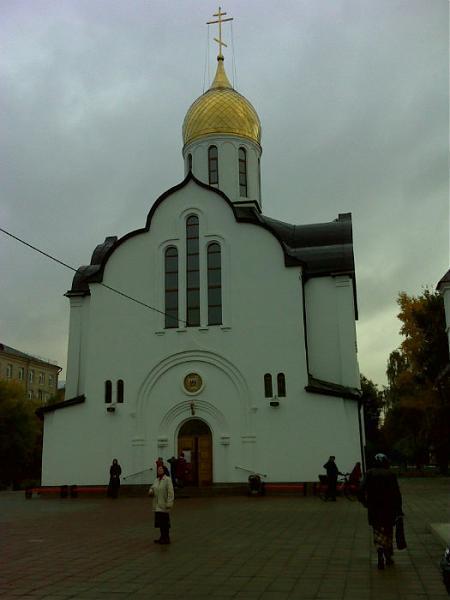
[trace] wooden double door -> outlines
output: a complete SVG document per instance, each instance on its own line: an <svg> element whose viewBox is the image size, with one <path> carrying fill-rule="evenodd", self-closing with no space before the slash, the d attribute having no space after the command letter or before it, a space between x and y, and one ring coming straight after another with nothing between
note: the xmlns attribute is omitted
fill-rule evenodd
<svg viewBox="0 0 450 600"><path fill-rule="evenodd" d="M188 464L189 475L186 481L186 485L203 486L212 485L212 438L211 431L206 423L198 419L189 419L181 428L178 437L178 456L182 451Z"/></svg>

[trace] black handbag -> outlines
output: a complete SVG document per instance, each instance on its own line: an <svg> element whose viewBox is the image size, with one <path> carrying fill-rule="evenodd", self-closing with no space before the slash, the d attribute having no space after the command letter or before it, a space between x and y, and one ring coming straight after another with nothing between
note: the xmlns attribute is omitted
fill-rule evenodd
<svg viewBox="0 0 450 600"><path fill-rule="evenodd" d="M395 531L396 545L398 550L402 550L407 548L407 546L404 529L404 525L403 516L398 516L395 522Z"/></svg>

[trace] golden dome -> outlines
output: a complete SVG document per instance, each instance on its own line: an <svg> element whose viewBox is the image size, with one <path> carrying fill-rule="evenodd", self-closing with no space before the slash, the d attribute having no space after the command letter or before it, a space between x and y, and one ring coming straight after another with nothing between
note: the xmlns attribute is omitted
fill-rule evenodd
<svg viewBox="0 0 450 600"><path fill-rule="evenodd" d="M227 77L223 64L223 57L219 56L216 74L210 89L197 99L190 107L185 117L183 125L183 140L185 145L197 138L210 134L231 134L250 139L259 144L261 139L261 126L258 115L249 101L232 87Z"/></svg>

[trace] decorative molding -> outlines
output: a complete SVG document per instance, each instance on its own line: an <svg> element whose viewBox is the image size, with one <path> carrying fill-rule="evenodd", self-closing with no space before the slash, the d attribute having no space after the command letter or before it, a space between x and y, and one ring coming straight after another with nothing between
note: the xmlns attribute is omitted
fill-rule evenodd
<svg viewBox="0 0 450 600"><path fill-rule="evenodd" d="M182 387L182 391L189 396L197 396L204 390L205 386L205 380L204 376L197 372L190 369L185 372L185 374L182 379L181 385ZM198 388L195 386L198 385Z"/></svg>
<svg viewBox="0 0 450 600"><path fill-rule="evenodd" d="M133 437L131 441L131 445L135 447L143 446L147 445L146 444L145 438L141 437Z"/></svg>
<svg viewBox="0 0 450 600"><path fill-rule="evenodd" d="M39 419L43 420L45 414L61 409L66 408L84 403L87 400L84 394L78 396L71 399L56 403L44 406L39 407L35 412Z"/></svg>
<svg viewBox="0 0 450 600"><path fill-rule="evenodd" d="M136 408L137 416L136 423L143 423L145 407L147 400L151 395L153 388L159 379L168 371L174 367L188 363L190 369L194 368L191 363L204 363L215 367L223 372L231 381L236 391L238 400L242 409L242 417L244 426L247 427L248 416L253 402L252 394L242 373L233 363L220 355L206 350L190 350L167 356L155 365L144 380L138 391ZM209 407L209 402L204 404ZM199 406L197 400L195 406ZM175 406L168 414L176 408Z"/></svg>
<svg viewBox="0 0 450 600"><path fill-rule="evenodd" d="M338 275L334 277L335 281L335 286L338 287L348 287L351 285L351 281L350 276L346 275Z"/></svg>

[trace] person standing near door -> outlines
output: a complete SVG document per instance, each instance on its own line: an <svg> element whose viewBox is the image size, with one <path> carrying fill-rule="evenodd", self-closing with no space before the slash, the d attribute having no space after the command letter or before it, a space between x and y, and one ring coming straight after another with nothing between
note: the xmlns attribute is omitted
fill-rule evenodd
<svg viewBox="0 0 450 600"><path fill-rule="evenodd" d="M184 487L185 481L186 480L187 464L184 454L184 452L180 452L179 459L178 457L176 468L176 472L177 486L181 488Z"/></svg>
<svg viewBox="0 0 450 600"><path fill-rule="evenodd" d="M165 473L163 466L158 466L157 471L157 477L149 490L148 495L153 497L154 527L160 529L160 538L153 541L156 543L163 544L170 544L169 530L171 525L170 520L170 511L173 506L174 500L174 491L171 479Z"/></svg>
<svg viewBox="0 0 450 600"><path fill-rule="evenodd" d="M170 467L170 474L173 486L175 487L176 485L176 471L178 459L174 456L172 456L167 462L169 463Z"/></svg>

